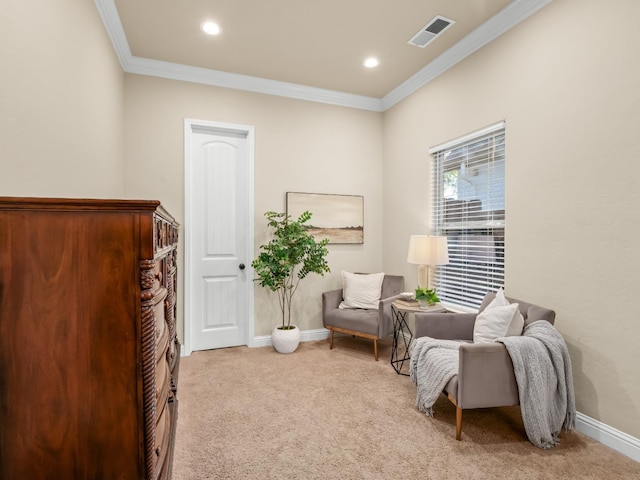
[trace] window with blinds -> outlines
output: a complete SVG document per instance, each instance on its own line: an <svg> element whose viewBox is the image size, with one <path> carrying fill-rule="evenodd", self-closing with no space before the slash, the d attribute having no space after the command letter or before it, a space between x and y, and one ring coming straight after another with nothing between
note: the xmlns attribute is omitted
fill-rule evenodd
<svg viewBox="0 0 640 480"><path fill-rule="evenodd" d="M432 235L446 236L448 240L449 264L437 267L431 280L442 303L477 309L487 291L494 291L504 284L505 218L505 126L503 122L453 141L434 147L430 151L434 158L432 180Z"/></svg>

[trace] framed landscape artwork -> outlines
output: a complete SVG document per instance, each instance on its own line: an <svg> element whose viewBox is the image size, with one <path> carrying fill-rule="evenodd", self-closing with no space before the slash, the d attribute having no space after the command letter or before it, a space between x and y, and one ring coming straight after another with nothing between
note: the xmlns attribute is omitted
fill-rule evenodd
<svg viewBox="0 0 640 480"><path fill-rule="evenodd" d="M355 195L344 195L286 192L286 213L296 220L302 212L307 211L311 212L312 216L308 223L308 230L318 241L328 237L331 244L362 244L364 240L364 197Z"/></svg>

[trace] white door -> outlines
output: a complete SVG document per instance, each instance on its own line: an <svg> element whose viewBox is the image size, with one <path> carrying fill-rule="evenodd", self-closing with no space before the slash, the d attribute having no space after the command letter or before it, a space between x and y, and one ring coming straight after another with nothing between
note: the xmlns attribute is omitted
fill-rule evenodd
<svg viewBox="0 0 640 480"><path fill-rule="evenodd" d="M186 203L185 248L185 348L187 352L248 344L249 335L253 335L253 294L251 270L253 239L253 127L239 127L192 120L185 120L185 197Z"/></svg>

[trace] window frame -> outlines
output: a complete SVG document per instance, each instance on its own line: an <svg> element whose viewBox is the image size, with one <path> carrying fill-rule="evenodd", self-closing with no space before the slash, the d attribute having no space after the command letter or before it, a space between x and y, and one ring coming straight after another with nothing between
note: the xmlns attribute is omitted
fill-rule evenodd
<svg viewBox="0 0 640 480"><path fill-rule="evenodd" d="M436 267L432 276L433 286L444 304L452 310L477 311L485 294L504 286L506 217L505 200L506 133L505 122L501 122L431 148L428 152L432 155L431 182L431 235L448 237L450 264ZM461 181L465 179L462 163L468 169L471 164L476 172L480 170L482 180L474 187L477 198L465 198L471 194L463 192L463 198L459 199ZM445 175L456 170L456 198L446 198L445 193Z"/></svg>

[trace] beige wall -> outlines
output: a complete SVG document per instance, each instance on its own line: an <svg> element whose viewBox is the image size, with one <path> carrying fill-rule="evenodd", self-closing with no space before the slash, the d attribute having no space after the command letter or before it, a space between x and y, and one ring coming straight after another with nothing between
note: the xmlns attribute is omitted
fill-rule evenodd
<svg viewBox="0 0 640 480"><path fill-rule="evenodd" d="M62 0L4 0L0 9L0 142L0 191L2 195L32 196L103 197L122 196L124 192L122 175L123 139L122 116L124 88L124 75L93 2Z"/></svg>
<svg viewBox="0 0 640 480"><path fill-rule="evenodd" d="M136 75L127 75L125 111L126 150L126 195L132 197L159 199L182 224L184 215L184 157L183 134L185 118L255 126L255 250L268 239L263 213L268 210L284 211L286 191L365 195L365 243L361 245L330 245L329 261L332 273L325 277L311 276L306 279L296 295L297 317L294 321L304 330L322 328L320 292L340 287L340 270L379 271L382 267L382 114L251 93ZM255 292L256 313L255 335L268 335L280 319L276 296L256 285Z"/></svg>
<svg viewBox="0 0 640 480"><path fill-rule="evenodd" d="M0 192L5 195L118 197L159 198L180 221L183 216L183 123L184 117L256 126L256 247L265 234L262 211L283 209L286 190L365 195L365 245L330 247L331 276L310 281L300 298L305 307L299 322L304 330L321 326L319 292L338 286L340 269L403 273L412 288L417 270L405 261L409 234L427 232L429 205L427 148L503 119L507 121L507 293L557 309L557 326L567 340L572 355L579 411L636 437L640 437L640 415L638 290L639 183L640 69L634 47L640 43L640 31L634 24L640 13L638 1L557 0L384 114L369 112L139 76L123 74L93 3L68 0L6 0L0 10L0 163ZM270 296L256 288L256 335L268 334L278 314Z"/></svg>
<svg viewBox="0 0 640 480"><path fill-rule="evenodd" d="M639 279L640 195L640 65L635 47L640 44L640 1L557 0L384 114L385 211L384 249L385 269L403 264L407 280L415 279L415 267L404 263L409 234L427 232L429 203L429 147L501 120L506 120L506 201L507 205L506 290L510 295L554 308L557 312L557 327L566 339L572 356L578 411L636 437L640 437L640 354Z"/></svg>

